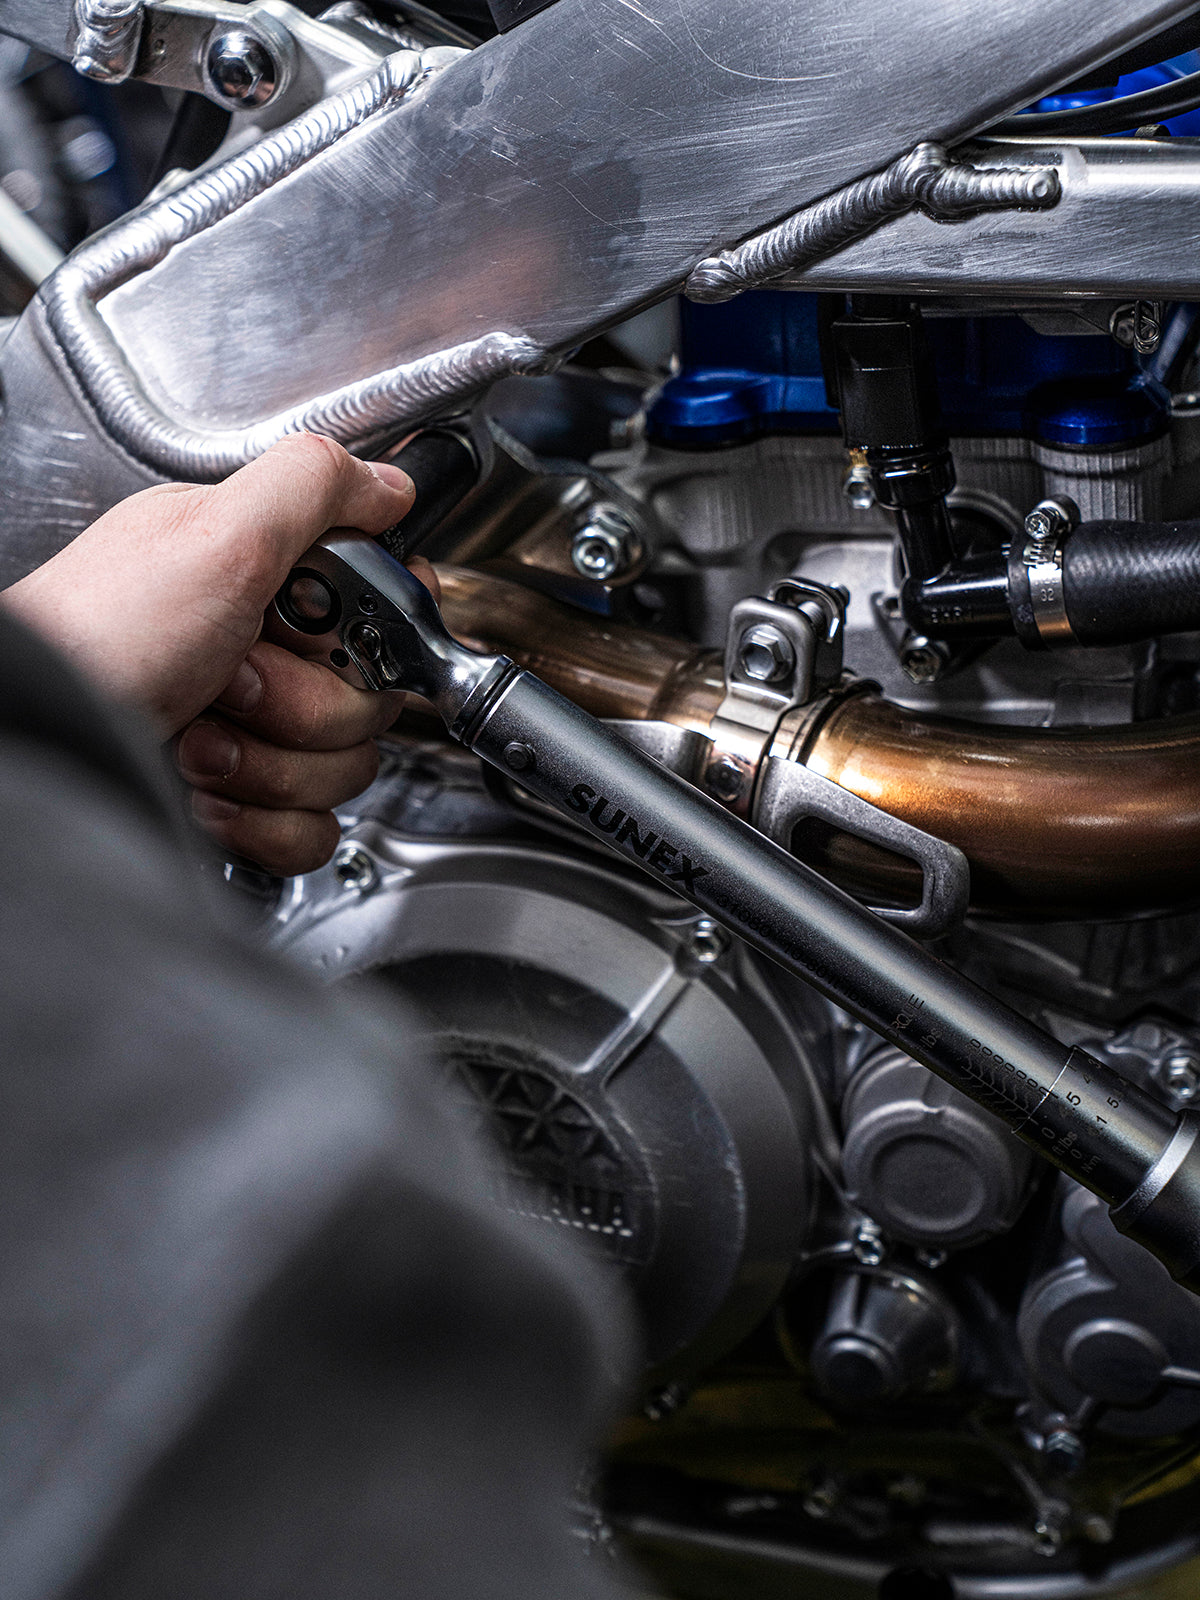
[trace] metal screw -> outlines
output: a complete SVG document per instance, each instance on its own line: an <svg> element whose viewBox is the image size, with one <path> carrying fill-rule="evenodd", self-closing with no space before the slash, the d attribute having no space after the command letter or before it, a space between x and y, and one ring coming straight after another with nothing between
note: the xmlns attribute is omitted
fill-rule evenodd
<svg viewBox="0 0 1200 1600"><path fill-rule="evenodd" d="M711 918L703 917L694 924L690 942L690 950L695 959L706 965L714 963L723 955L729 945L729 937L725 930Z"/></svg>
<svg viewBox="0 0 1200 1600"><path fill-rule="evenodd" d="M572 563L582 576L598 581L606 581L618 575L629 567L638 552L638 543L635 531L623 511L609 503L599 503L592 508L587 521L574 535L571 548Z"/></svg>
<svg viewBox="0 0 1200 1600"><path fill-rule="evenodd" d="M1055 1429L1046 1436L1043 1448L1044 1458L1052 1471L1065 1475L1072 1475L1082 1467L1085 1457L1085 1448L1079 1436L1069 1429Z"/></svg>
<svg viewBox="0 0 1200 1600"><path fill-rule="evenodd" d="M1037 1554L1046 1557L1054 1557L1062 1547L1062 1532L1060 1528L1048 1521L1041 1519L1034 1523L1034 1549Z"/></svg>
<svg viewBox="0 0 1200 1600"><path fill-rule="evenodd" d="M1191 1054L1179 1053L1168 1058L1164 1064L1163 1073L1165 1083L1179 1101L1188 1101L1194 1098L1200 1086L1200 1060Z"/></svg>
<svg viewBox="0 0 1200 1600"><path fill-rule="evenodd" d="M916 1250L916 1258L919 1264L931 1271L940 1269L945 1263L948 1258L948 1252L943 1249L923 1247Z"/></svg>
<svg viewBox="0 0 1200 1600"><path fill-rule="evenodd" d="M856 1260L864 1266L877 1267L883 1263L886 1253L886 1248L879 1226L868 1219L864 1219L857 1227L852 1243L852 1249Z"/></svg>
<svg viewBox="0 0 1200 1600"><path fill-rule="evenodd" d="M913 635L905 642L900 651L900 665L906 676L915 684L927 684L935 682L941 677L947 664L948 657L944 645L919 635Z"/></svg>
<svg viewBox="0 0 1200 1600"><path fill-rule="evenodd" d="M710 793L722 801L731 802L735 800L741 795L744 783L741 767L732 757L724 756L710 765L705 775L705 783Z"/></svg>
<svg viewBox="0 0 1200 1600"><path fill-rule="evenodd" d="M252 34L238 28L217 36L210 46L206 60L207 74L212 85L220 96L240 109L255 108L265 105L275 93L279 79L279 68L265 44Z"/></svg>
<svg viewBox="0 0 1200 1600"><path fill-rule="evenodd" d="M756 682L767 683L777 682L789 674L795 667L795 654L793 646L782 630L770 623L760 623L752 626L741 635L738 646L738 665L744 676Z"/></svg>
<svg viewBox="0 0 1200 1600"><path fill-rule="evenodd" d="M378 881L378 874L374 861L364 848L354 843L346 843L339 847L334 860L335 873L345 889L365 894L375 887Z"/></svg>
<svg viewBox="0 0 1200 1600"><path fill-rule="evenodd" d="M503 751L503 759L507 767L511 770L518 773L531 770L535 764L535 753L532 747L525 743L514 741L506 745Z"/></svg>
<svg viewBox="0 0 1200 1600"><path fill-rule="evenodd" d="M684 1385L678 1382L673 1382L652 1390L646 1397L642 1408L644 1417L653 1422L664 1421L677 1411L687 1397L687 1391Z"/></svg>
<svg viewBox="0 0 1200 1600"><path fill-rule="evenodd" d="M857 512L866 512L872 509L876 503L876 494L869 468L864 465L856 465L850 467L843 480L843 492L851 507Z"/></svg>

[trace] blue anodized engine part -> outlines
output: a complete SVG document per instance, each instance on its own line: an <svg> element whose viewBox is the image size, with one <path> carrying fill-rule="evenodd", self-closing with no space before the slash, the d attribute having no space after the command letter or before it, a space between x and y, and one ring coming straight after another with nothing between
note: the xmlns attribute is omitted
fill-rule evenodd
<svg viewBox="0 0 1200 1600"><path fill-rule="evenodd" d="M956 435L1021 435L1058 447L1099 449L1156 437L1168 427L1168 395L1156 379L1153 361L1144 365L1103 332L1067 337L1041 334L1014 315L973 317L958 315L925 319L947 431ZM704 305L680 300L681 370L665 384L648 418L647 433L654 442L678 448L704 449L737 443L768 433L828 433L838 429L837 412L827 396L820 354L818 296L788 291L756 291L724 304ZM1200 69L1199 51L1124 76L1115 87L1082 90L1041 100L1029 110L1054 111L1099 103L1156 86ZM1199 110L1172 119L1165 125L1175 135L1200 135ZM1173 314L1191 324L1195 307L1177 307Z"/></svg>
<svg viewBox="0 0 1200 1600"><path fill-rule="evenodd" d="M1168 395L1132 353L1103 332L1068 336L1038 333L1017 315L928 316L925 321L945 425L952 435L1018 435L1056 446L1095 449L1151 438L1166 430ZM718 306L681 302L681 356L679 372L665 384L647 419L647 434L655 442L676 448L705 449L742 442L767 433L813 434L838 431L838 414L827 398L819 348L818 296L793 291L754 291Z"/></svg>

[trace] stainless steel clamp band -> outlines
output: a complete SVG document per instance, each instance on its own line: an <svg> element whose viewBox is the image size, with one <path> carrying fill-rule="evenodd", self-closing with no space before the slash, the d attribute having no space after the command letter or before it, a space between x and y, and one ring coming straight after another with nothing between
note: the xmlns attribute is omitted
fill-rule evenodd
<svg viewBox="0 0 1200 1600"><path fill-rule="evenodd" d="M1050 647L1071 643L1073 636L1070 622L1066 612L1063 575L1063 540L1066 533L1059 533L1048 540L1029 539L1022 554L1028 578L1031 605L1035 626L1043 643Z"/></svg>
<svg viewBox="0 0 1200 1600"><path fill-rule="evenodd" d="M1035 642L1048 649L1074 643L1074 635L1066 608L1064 578L1064 546L1068 536L1079 520L1078 510L1072 501L1062 498L1042 500L1027 516L1018 561L1010 564L1010 579L1016 575L1027 592L1027 607L1018 604L1016 618L1018 631L1028 643Z"/></svg>

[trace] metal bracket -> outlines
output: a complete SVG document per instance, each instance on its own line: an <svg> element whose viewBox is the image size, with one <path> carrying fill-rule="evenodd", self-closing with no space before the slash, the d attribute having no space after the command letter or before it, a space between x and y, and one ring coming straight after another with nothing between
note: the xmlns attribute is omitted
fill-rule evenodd
<svg viewBox="0 0 1200 1600"><path fill-rule="evenodd" d="M285 0L253 0L247 5L224 0L162 0L148 7L139 0L76 0L77 39L72 63L81 74L109 83L133 78L156 85L198 93L227 110L253 114L259 126L272 127L295 116L371 71L396 47L391 39L313 19Z"/></svg>
<svg viewBox="0 0 1200 1600"><path fill-rule="evenodd" d="M846 591L804 579L788 578L775 585L766 597L749 597L737 603L730 614L724 662L726 694L710 725L712 750L702 787L742 816L748 816L757 771L782 716L811 699L816 692L833 684L841 676Z"/></svg>
<svg viewBox="0 0 1200 1600"><path fill-rule="evenodd" d="M728 626L724 660L726 693L717 717L771 733L786 710L807 703L819 689L830 687L841 676L846 597L844 591L804 579L788 578L772 587L768 597L747 597L733 606Z"/></svg>
<svg viewBox="0 0 1200 1600"><path fill-rule="evenodd" d="M812 818L913 861L922 871L922 893L919 905L909 908L871 906L875 913L915 937L932 938L945 933L962 921L969 903L970 871L966 856L958 848L886 812L798 762L784 757L769 757L764 761L753 812L754 825L778 843L789 848L796 825Z"/></svg>

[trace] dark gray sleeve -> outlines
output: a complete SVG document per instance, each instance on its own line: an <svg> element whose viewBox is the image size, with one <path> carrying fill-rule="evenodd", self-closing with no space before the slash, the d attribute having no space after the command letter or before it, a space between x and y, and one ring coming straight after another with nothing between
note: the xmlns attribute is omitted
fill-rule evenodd
<svg viewBox="0 0 1200 1600"><path fill-rule="evenodd" d="M380 1011L365 1018L254 948L215 915L154 801L46 725L0 721L0 1570L5 1600L393 1600L402 1596L535 1600L606 1593L613 1578L582 1557L568 1529L565 1503L613 1402L627 1356L621 1308L591 1271L489 1206L483 1165L428 1067L406 1050L404 1016Z"/></svg>

